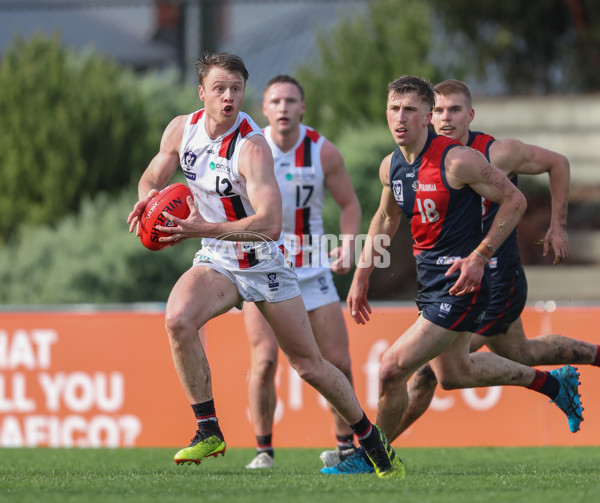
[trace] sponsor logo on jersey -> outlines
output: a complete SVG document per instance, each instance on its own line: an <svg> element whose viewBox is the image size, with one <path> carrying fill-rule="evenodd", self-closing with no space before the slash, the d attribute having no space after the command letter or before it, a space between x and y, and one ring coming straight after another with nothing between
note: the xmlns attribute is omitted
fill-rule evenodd
<svg viewBox="0 0 600 503"><path fill-rule="evenodd" d="M209 263L211 262L211 258L205 255L199 254L197 254L195 258L195 261L201 263Z"/></svg>
<svg viewBox="0 0 600 503"><path fill-rule="evenodd" d="M458 256L450 257L448 256L441 256L437 258L436 264L439 265L448 265L452 264L457 261L462 257Z"/></svg>
<svg viewBox="0 0 600 503"><path fill-rule="evenodd" d="M437 188L436 184L433 184L419 183L417 189L418 192L436 192Z"/></svg>
<svg viewBox="0 0 600 503"><path fill-rule="evenodd" d="M217 152L213 151L215 150L209 149L204 153L209 154L214 154Z"/></svg>
<svg viewBox="0 0 600 503"><path fill-rule="evenodd" d="M420 181L416 180L412 183L412 190L415 192L417 192L419 187L419 182Z"/></svg>
<svg viewBox="0 0 600 503"><path fill-rule="evenodd" d="M400 206L404 206L403 191L403 187L402 180L393 180L393 184L392 187L394 196L397 202Z"/></svg>
<svg viewBox="0 0 600 503"><path fill-rule="evenodd" d="M267 274L268 286L271 290L275 290L279 287L279 283L277 280L277 274L272 272Z"/></svg>
<svg viewBox="0 0 600 503"><path fill-rule="evenodd" d="M287 172L285 176L286 180L290 181L294 180L299 181L314 181L316 178L316 174L312 172L303 172L297 171L299 172L288 173Z"/></svg>
<svg viewBox="0 0 600 503"><path fill-rule="evenodd" d="M220 163L216 163L211 161L209 164L209 169L212 171L218 171L228 173L232 170L231 169L229 165Z"/></svg>
<svg viewBox="0 0 600 503"><path fill-rule="evenodd" d="M415 173L413 172L408 172L407 174L406 172L406 177L409 178L413 178L415 177Z"/></svg>

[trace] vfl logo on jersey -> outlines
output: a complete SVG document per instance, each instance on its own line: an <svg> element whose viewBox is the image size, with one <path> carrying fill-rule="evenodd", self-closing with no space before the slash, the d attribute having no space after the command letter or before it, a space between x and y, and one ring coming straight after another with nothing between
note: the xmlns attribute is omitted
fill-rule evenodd
<svg viewBox="0 0 600 503"><path fill-rule="evenodd" d="M325 294L328 292L329 288L328 284L327 286L327 281L325 277L322 276L318 278L319 286L320 289L323 294Z"/></svg>
<svg viewBox="0 0 600 503"><path fill-rule="evenodd" d="M197 155L190 151L186 151L188 152L185 152L183 157L184 159L184 164L189 167L193 167L194 166L197 159Z"/></svg>
<svg viewBox="0 0 600 503"><path fill-rule="evenodd" d="M268 282L268 286L271 290L275 290L279 287L279 282L277 280L277 274L275 273L268 273L267 276Z"/></svg>
<svg viewBox="0 0 600 503"><path fill-rule="evenodd" d="M404 203L403 192L403 185L402 180L393 180L393 184L392 187L394 196L399 206L403 207Z"/></svg>
<svg viewBox="0 0 600 503"><path fill-rule="evenodd" d="M186 178L192 180L196 180L196 175L194 171L194 167L197 157L192 151L186 151L183 156L183 163L182 167L184 174Z"/></svg>
<svg viewBox="0 0 600 503"><path fill-rule="evenodd" d="M439 316L443 318L445 318L450 312L452 308L452 304L442 302L441 304L440 302Z"/></svg>

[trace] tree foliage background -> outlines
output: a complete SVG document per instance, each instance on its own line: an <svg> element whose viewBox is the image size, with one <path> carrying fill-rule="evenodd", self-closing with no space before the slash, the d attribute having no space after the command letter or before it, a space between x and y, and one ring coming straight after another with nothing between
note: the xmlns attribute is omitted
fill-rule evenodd
<svg viewBox="0 0 600 503"><path fill-rule="evenodd" d="M305 90L307 101L307 109L304 120L334 141L345 128L370 123L385 123L386 86L394 78L406 74L414 74L434 80L442 78L441 65L436 65L433 50L434 35L430 10L426 2L415 0L403 0L401 11L397 0L381 0L369 3L368 18L358 16L340 24L330 33L321 33L318 38L319 51L316 60L299 66L296 73Z"/></svg>
<svg viewBox="0 0 600 503"><path fill-rule="evenodd" d="M524 2L517 0L482 0L475 2L468 0L426 0L446 29L450 40L467 42L474 57L472 69L472 75L485 80L499 79L506 94L513 94L586 92L597 92L600 87L600 3L595 0L551 0Z"/></svg>
<svg viewBox="0 0 600 503"><path fill-rule="evenodd" d="M55 222L69 213L78 211L83 199L103 191L116 191L136 181L157 148L162 129L180 96L167 89L172 82L165 81L159 85L164 95L160 100L153 100L158 83L151 78L142 79L93 52L78 54L62 45L59 37L49 38L38 35L28 41L17 39L5 54L0 66L0 177L4 188L0 202L0 243L11 237L17 226Z"/></svg>

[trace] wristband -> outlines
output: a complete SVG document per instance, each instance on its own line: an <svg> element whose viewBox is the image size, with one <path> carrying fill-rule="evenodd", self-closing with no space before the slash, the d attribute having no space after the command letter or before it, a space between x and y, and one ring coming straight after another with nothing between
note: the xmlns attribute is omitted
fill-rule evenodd
<svg viewBox="0 0 600 503"><path fill-rule="evenodd" d="M480 243L476 249L477 252L489 261L496 251L496 249L490 245L488 244Z"/></svg>
<svg viewBox="0 0 600 503"><path fill-rule="evenodd" d="M491 262L490 261L490 259L485 256L480 252L477 249L473 251L487 263Z"/></svg>

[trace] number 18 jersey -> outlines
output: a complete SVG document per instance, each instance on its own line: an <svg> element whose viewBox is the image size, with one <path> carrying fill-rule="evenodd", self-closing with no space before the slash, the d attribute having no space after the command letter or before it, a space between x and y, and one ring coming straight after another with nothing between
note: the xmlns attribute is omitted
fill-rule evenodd
<svg viewBox="0 0 600 503"><path fill-rule="evenodd" d="M430 132L423 150L413 164L407 163L399 148L393 153L390 170L390 184L397 202L410 222L411 233L413 238L413 252L416 258L418 289L416 303L423 317L438 326L455 331L475 331L489 301L489 268L485 268L480 287L473 293L458 296L449 294L450 287L458 280L459 272L446 276L447 270L453 262L470 254L482 239L482 208L481 197L468 186L456 189L449 186L445 173L445 157L450 149L462 145L456 141Z"/></svg>
<svg viewBox="0 0 600 503"><path fill-rule="evenodd" d="M469 255L482 239L482 208L481 197L468 186L458 189L450 187L446 179L444 164L445 156L450 149L461 145L459 142L436 134L430 131L423 150L412 165L407 162L399 148L393 153L390 169L390 183L395 199L409 221L413 240L413 252L418 264L449 265L457 259Z"/></svg>

